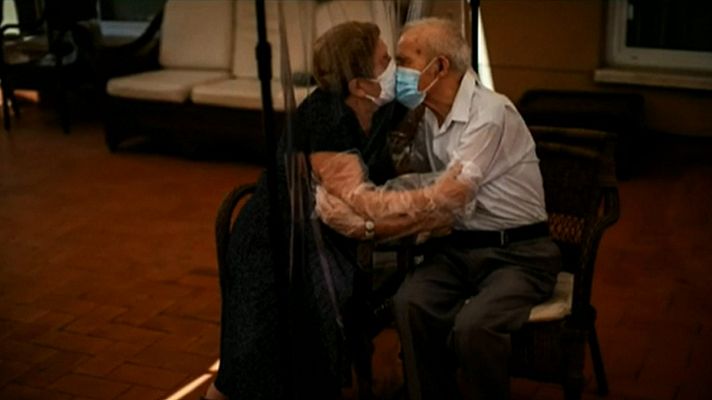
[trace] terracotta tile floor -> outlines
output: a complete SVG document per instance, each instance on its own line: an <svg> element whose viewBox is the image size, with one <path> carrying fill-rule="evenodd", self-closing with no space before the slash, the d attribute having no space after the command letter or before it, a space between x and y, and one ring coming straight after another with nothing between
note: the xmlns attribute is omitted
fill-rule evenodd
<svg viewBox="0 0 712 400"><path fill-rule="evenodd" d="M219 295L216 276L212 226L216 209L224 193L234 186L256 180L259 167L225 162L195 161L147 152L108 153L104 146L101 125L91 120L77 122L69 136L61 134L53 114L29 106L10 134L0 131L0 399L196 399L218 354ZM610 399L712 399L712 302L708 295L712 286L712 207L712 141L655 136L641 153L640 171L634 179L621 183L622 218L601 243L593 300L599 310L598 326L611 388ZM376 389L386 393L399 383L396 333L387 331L377 338ZM516 380L513 397L517 399L562 399L558 387ZM586 388L586 398L596 397L593 379ZM187 388L184 395L171 396L192 381L198 389Z"/></svg>

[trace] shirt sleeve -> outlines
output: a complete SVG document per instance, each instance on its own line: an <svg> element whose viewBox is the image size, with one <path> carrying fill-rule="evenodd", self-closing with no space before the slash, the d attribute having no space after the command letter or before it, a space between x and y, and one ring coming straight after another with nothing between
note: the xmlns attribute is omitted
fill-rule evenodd
<svg viewBox="0 0 712 400"><path fill-rule="evenodd" d="M491 122L487 122L483 124L477 124L476 121L469 121L466 126L453 153L450 163L460 162L463 166L461 177L468 180L476 188L480 186L485 178L492 169L494 163L498 162L496 155L500 153L503 131L502 126Z"/></svg>

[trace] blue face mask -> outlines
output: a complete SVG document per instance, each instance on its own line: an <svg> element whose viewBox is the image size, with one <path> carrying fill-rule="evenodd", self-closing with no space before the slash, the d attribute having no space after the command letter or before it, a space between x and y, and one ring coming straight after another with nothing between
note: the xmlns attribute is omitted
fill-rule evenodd
<svg viewBox="0 0 712 400"><path fill-rule="evenodd" d="M396 97L398 101L410 109L414 109L424 101L427 92L437 81L440 77L436 77L423 91L418 90L419 83L422 72L418 70L399 66L396 72ZM433 58L422 71L425 71L432 65L436 58Z"/></svg>

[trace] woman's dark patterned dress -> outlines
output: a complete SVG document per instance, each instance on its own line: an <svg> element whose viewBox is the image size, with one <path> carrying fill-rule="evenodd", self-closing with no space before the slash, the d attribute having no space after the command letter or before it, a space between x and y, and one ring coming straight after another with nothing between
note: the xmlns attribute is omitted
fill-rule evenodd
<svg viewBox="0 0 712 400"><path fill-rule="evenodd" d="M356 241L343 237L318 222L303 224L300 228L302 263L296 263L291 280L289 337L291 352L285 355L280 340L279 301L273 267L272 247L269 238L269 200L266 180L263 174L255 193L240 212L228 251L228 277L223 277L222 309L221 362L216 383L217 388L229 397L239 399L284 399L286 387L291 387L297 398L314 399L338 397L348 363L344 348L344 333L337 319L351 293L356 257ZM368 168L370 180L378 185L394 174L385 140L395 114L401 110L393 104L383 107L375 114L370 137L365 135L354 113L339 97L317 89L297 109L294 124L294 147L306 154L324 151L336 152L357 151ZM285 170L285 139L278 150L277 169L280 208L283 212L285 249L290 229L289 200ZM319 255L327 259L336 296L336 305L328 290ZM323 250L316 249L314 226L319 230L324 243Z"/></svg>

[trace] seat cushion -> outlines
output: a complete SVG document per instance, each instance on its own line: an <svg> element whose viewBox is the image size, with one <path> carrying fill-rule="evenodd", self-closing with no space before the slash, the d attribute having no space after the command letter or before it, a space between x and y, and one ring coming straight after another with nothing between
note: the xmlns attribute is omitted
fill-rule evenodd
<svg viewBox="0 0 712 400"><path fill-rule="evenodd" d="M107 93L112 96L137 99L181 103L188 99L192 88L196 85L227 79L229 75L228 71L181 70L180 70L167 70L152 71L111 79L107 85Z"/></svg>
<svg viewBox="0 0 712 400"><path fill-rule="evenodd" d="M551 298L544 302L533 307L530 313L529 322L538 322L551 321L564 318L571 313L573 297L574 279L574 275L567 272L560 272L557 277L557 281Z"/></svg>
<svg viewBox="0 0 712 400"><path fill-rule="evenodd" d="M222 69L229 70L232 60L232 56L234 29L233 25L234 1L230 0L170 0L165 4L164 15L161 29L160 52L159 58L162 66L166 68L199 69Z"/></svg>
<svg viewBox="0 0 712 400"><path fill-rule="evenodd" d="M250 78L244 79L232 79L198 85L193 90L191 96L192 101L197 104L214 105L228 107L258 110L262 108L261 91L259 80ZM273 80L272 85L273 108L279 111L284 110L284 98L280 82ZM311 88L303 87L295 87L295 99L298 105L308 94Z"/></svg>

